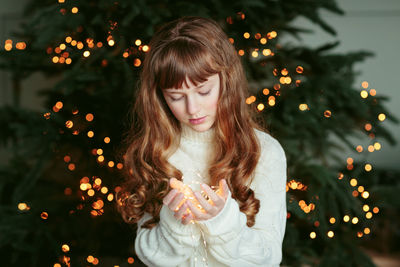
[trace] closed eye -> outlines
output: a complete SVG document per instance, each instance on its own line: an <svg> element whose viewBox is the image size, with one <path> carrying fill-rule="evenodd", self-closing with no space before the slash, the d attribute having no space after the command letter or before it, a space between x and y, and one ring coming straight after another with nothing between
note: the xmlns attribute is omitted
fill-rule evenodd
<svg viewBox="0 0 400 267"><path fill-rule="evenodd" d="M199 92L200 95L204 96L210 94L211 90L210 90L206 92Z"/></svg>

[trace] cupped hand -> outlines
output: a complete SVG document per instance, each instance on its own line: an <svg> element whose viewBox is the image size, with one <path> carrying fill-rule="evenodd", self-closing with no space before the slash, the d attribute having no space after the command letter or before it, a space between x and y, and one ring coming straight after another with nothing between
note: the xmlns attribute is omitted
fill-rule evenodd
<svg viewBox="0 0 400 267"><path fill-rule="evenodd" d="M178 220L182 220L180 221L184 224L188 224L192 219L193 221L193 215L189 212L188 211L187 201L184 199L184 195L181 193L176 189L172 189L164 198L163 200L163 204L167 206L170 210L174 212L174 217Z"/></svg>
<svg viewBox="0 0 400 267"><path fill-rule="evenodd" d="M185 203L190 210L192 215L195 220L199 221L211 219L219 214L223 208L227 199L229 192L229 188L227 184L225 179L221 179L219 182L219 188L218 192L213 191L208 185L204 184L203 183L202 187L209 199L210 200L206 200L199 192L195 192L194 194L199 203L202 208L196 207L190 200Z"/></svg>

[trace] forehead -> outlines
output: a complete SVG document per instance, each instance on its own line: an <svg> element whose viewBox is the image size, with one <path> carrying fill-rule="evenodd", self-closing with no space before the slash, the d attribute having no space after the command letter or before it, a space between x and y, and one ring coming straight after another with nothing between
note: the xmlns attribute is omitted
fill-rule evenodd
<svg viewBox="0 0 400 267"><path fill-rule="evenodd" d="M182 84L183 85L179 88L175 87L168 88L162 89L166 91L180 90L184 89L188 90L192 89L196 89L204 87L208 85L214 85L220 82L219 75L217 74L213 74L206 78L205 79L203 82L196 82L198 83L191 81L192 80L187 77L186 78Z"/></svg>

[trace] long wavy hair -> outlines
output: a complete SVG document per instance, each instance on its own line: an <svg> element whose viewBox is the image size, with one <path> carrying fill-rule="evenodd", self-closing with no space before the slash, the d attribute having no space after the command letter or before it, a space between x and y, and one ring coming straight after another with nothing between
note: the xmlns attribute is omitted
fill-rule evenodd
<svg viewBox="0 0 400 267"><path fill-rule="evenodd" d="M225 33L215 21L206 18L190 16L178 19L163 25L155 34L149 44L150 49L145 58L140 76L140 84L133 109L131 127L124 142L127 148L123 155L126 181L117 195L117 206L124 220L129 223L135 223L142 218L145 212L151 214L152 218L144 223L141 227L151 228L159 222L159 215L162 205L162 200L170 190L169 180L172 176L182 181L182 173L168 162L168 158L178 149L181 133L181 125L168 108L161 90L168 88L180 88L187 78L195 85L206 81L212 74L218 74L220 78L220 92L215 123L214 150L213 159L208 171L211 185L217 185L220 178L225 178L232 193L232 197L238 202L241 211L247 215L247 226L253 226L259 209L259 200L255 198L253 190L249 188L260 154L260 147L253 128L261 129L254 121L245 102L248 86L240 59Z"/></svg>

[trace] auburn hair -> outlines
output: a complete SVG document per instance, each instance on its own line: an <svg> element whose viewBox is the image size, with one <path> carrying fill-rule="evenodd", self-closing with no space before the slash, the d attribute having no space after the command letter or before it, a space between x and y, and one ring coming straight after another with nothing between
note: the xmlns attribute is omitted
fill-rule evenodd
<svg viewBox="0 0 400 267"><path fill-rule="evenodd" d="M214 140L215 149L212 162L208 170L211 185L218 185L219 178L225 178L234 199L238 202L241 211L247 215L247 226L253 226L259 209L259 200L255 198L253 190L249 187L260 156L260 145L255 134L254 128L261 129L254 121L245 102L248 86L244 71L238 54L221 27L212 19L191 16L181 18L165 24L156 32L149 44L150 49L145 57L140 75L140 83L132 112L132 123L125 139L124 166L126 180L117 195L117 206L124 220L129 223L137 223L147 211L153 218L145 222L141 227L151 228L159 222L159 214L163 204L162 200L170 190L169 180L172 176L182 181L182 173L168 162L168 158L178 149L181 133L181 126L168 107L162 93L163 88L182 88L182 83L188 79L195 85L204 82L213 74L218 74L220 79L220 93L217 107L216 120L213 126L215 131Z"/></svg>

